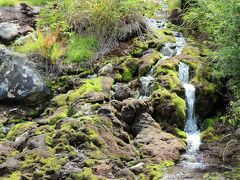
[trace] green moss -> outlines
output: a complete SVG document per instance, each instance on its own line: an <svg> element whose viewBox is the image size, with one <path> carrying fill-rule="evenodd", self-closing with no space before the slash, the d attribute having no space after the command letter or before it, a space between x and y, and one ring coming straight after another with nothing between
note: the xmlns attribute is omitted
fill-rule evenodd
<svg viewBox="0 0 240 180"><path fill-rule="evenodd" d="M144 51L148 50L149 46L148 48L148 43L144 40L140 38L135 38L132 43L134 47L134 49L129 53L134 57L141 57Z"/></svg>
<svg viewBox="0 0 240 180"><path fill-rule="evenodd" d="M193 59L195 60L191 59L182 59L181 61L186 64L190 66L190 70L192 70L197 71L198 69L203 63L200 59Z"/></svg>
<svg viewBox="0 0 240 180"><path fill-rule="evenodd" d="M212 127L210 127L208 128L200 134L201 140L204 142L210 142L219 141L221 137L222 136L220 136L215 133L215 129Z"/></svg>
<svg viewBox="0 0 240 180"><path fill-rule="evenodd" d="M121 74L122 78L122 80L126 82L131 80L137 75L137 71L139 67L139 59L135 58L131 58L126 60L122 63L122 65L121 66L123 70Z"/></svg>
<svg viewBox="0 0 240 180"><path fill-rule="evenodd" d="M60 144L57 144L54 148L56 154L62 153L64 152L66 153L70 156L72 157L70 158L77 157L78 153L73 146L67 145L62 143L58 143Z"/></svg>
<svg viewBox="0 0 240 180"><path fill-rule="evenodd" d="M66 94L62 94L55 97L53 101L55 102L57 106L61 106L68 105L72 104L78 97L83 97L87 95L88 94L95 92L101 92L103 89L103 85L102 83L103 77L97 77L99 78L92 79L88 79L84 81L84 83L79 89L70 91Z"/></svg>
<svg viewBox="0 0 240 180"><path fill-rule="evenodd" d="M57 121L61 119L66 118L68 115L68 108L65 106L61 107L59 107L54 113L53 115L48 118L49 124L52 125L56 124Z"/></svg>
<svg viewBox="0 0 240 180"><path fill-rule="evenodd" d="M154 76L156 77L163 74L165 75L170 73L173 76L177 77L179 60L174 58L171 58L167 60L164 60L159 63L158 64L155 71L154 72Z"/></svg>
<svg viewBox="0 0 240 180"><path fill-rule="evenodd" d="M149 177L149 178L153 180L157 180L162 179L163 175L164 175L163 172L164 168L170 167L174 165L174 162L170 161L165 161L163 162L162 162L158 164L150 164L146 166L146 173Z"/></svg>
<svg viewBox="0 0 240 180"><path fill-rule="evenodd" d="M201 66L196 73L196 76L192 79L192 83L198 87L200 87L199 88L201 95L211 95L215 96L216 92L221 88L222 84L220 80L216 79L213 82L213 76L212 74L214 70L211 67L207 66ZM214 98L213 101L216 101Z"/></svg>
<svg viewBox="0 0 240 180"><path fill-rule="evenodd" d="M219 118L207 118L209 119L205 119L202 124L202 130L205 130L210 127L214 127L215 124L217 124L215 123L219 121Z"/></svg>
<svg viewBox="0 0 240 180"><path fill-rule="evenodd" d="M96 160L92 159L86 159L84 162L84 167L92 167L96 164Z"/></svg>
<svg viewBox="0 0 240 180"><path fill-rule="evenodd" d="M176 128L174 129L177 136L181 138L186 139L187 138L187 134L183 131L178 128Z"/></svg>
<svg viewBox="0 0 240 180"><path fill-rule="evenodd" d="M34 125L37 123L31 122L26 122L24 123L18 124L12 127L8 133L6 137L9 140L14 141L17 136L19 136L28 130Z"/></svg>
<svg viewBox="0 0 240 180"><path fill-rule="evenodd" d="M20 171L16 171L12 173L8 179L9 180L21 180L22 178L22 173ZM7 178L5 179L7 180ZM4 179L3 178L3 180L4 180Z"/></svg>
<svg viewBox="0 0 240 180"><path fill-rule="evenodd" d="M175 113L175 115L179 117L181 119L185 119L186 117L186 105L185 100L181 98L178 96L177 95L175 92L172 97L172 101L176 110Z"/></svg>
<svg viewBox="0 0 240 180"><path fill-rule="evenodd" d="M0 123L0 139L6 138L5 137L6 135L4 133L4 128L3 123Z"/></svg>
<svg viewBox="0 0 240 180"><path fill-rule="evenodd" d="M54 155L52 150L50 148L48 152L35 151L31 151L31 152L24 155L24 161L22 161L21 166L22 171L23 171L30 168L33 169L35 168L39 170L33 172L34 179L35 178L37 178L48 179L47 175L57 173L59 173L62 167L67 161L65 158L59 158Z"/></svg>
<svg viewBox="0 0 240 180"><path fill-rule="evenodd" d="M175 38L172 33L169 29L163 30L165 29L161 29L156 31L157 33L158 39L163 43L171 42L175 43L176 42L176 38Z"/></svg>
<svg viewBox="0 0 240 180"><path fill-rule="evenodd" d="M89 168L83 168L82 172L80 173L75 173L73 174L73 178L76 180L99 180L99 178L95 175L93 174L91 169Z"/></svg>
<svg viewBox="0 0 240 180"><path fill-rule="evenodd" d="M45 126L41 126L36 129L35 133L36 137L38 135L40 135L52 132L54 131L54 128L53 127L48 125L43 125Z"/></svg>

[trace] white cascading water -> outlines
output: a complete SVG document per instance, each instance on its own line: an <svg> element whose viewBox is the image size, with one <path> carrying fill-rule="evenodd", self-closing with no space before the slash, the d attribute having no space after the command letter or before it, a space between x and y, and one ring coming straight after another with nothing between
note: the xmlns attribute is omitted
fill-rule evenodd
<svg viewBox="0 0 240 180"><path fill-rule="evenodd" d="M179 68L179 77L182 83L185 90L186 101L187 107L187 118L185 126L185 129L184 129L188 136L187 139L188 146L187 148L187 152L182 156L182 160L180 164L189 168L203 168L204 164L198 154L200 145L201 144L200 133L197 126L197 120L195 114L195 87L191 84L189 84L189 67L188 65L181 62L180 61Z"/></svg>

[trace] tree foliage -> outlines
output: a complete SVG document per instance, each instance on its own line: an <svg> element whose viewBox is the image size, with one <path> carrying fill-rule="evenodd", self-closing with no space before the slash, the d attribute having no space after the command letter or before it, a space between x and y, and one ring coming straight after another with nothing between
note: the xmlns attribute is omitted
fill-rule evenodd
<svg viewBox="0 0 240 180"><path fill-rule="evenodd" d="M189 7L184 17L187 27L202 32L206 33L218 47L218 50L214 57L218 59L219 70L222 74L230 78L231 87L235 91L237 95L240 95L240 89L239 91L240 83L240 58L239 54L240 50L240 0L228 0L227 2L224 0L216 0L212 1L206 0L191 0L187 2Z"/></svg>

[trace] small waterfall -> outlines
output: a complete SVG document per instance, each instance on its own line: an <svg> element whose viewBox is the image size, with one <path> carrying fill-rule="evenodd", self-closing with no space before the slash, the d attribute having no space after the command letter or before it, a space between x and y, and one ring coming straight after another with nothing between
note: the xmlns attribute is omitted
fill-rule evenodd
<svg viewBox="0 0 240 180"><path fill-rule="evenodd" d="M188 136L187 141L188 143L187 152L182 156L183 160L180 164L189 168L194 168L192 169L198 168L202 168L205 166L198 154L200 143L201 145L200 132L197 126L197 122L195 114L195 87L191 84L189 84L189 66L181 62L180 61L179 68L179 76L180 80L182 83L185 90L186 101L187 105L187 118L185 126L185 129L184 129Z"/></svg>
<svg viewBox="0 0 240 180"><path fill-rule="evenodd" d="M152 87L155 79L152 76L151 70L150 73L146 76L140 78L141 86L140 100L141 99L143 99L149 97L151 92Z"/></svg>

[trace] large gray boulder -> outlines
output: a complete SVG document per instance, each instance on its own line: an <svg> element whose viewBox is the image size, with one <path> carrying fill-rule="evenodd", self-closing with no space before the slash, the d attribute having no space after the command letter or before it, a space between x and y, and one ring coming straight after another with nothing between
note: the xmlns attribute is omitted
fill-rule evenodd
<svg viewBox="0 0 240 180"><path fill-rule="evenodd" d="M47 97L50 93L50 91L45 84L43 79L36 69L35 70L34 65L26 56L19 54L15 53L3 47L0 47L0 101L4 102L15 101L24 101L28 104L33 104L31 103L37 104Z"/></svg>

